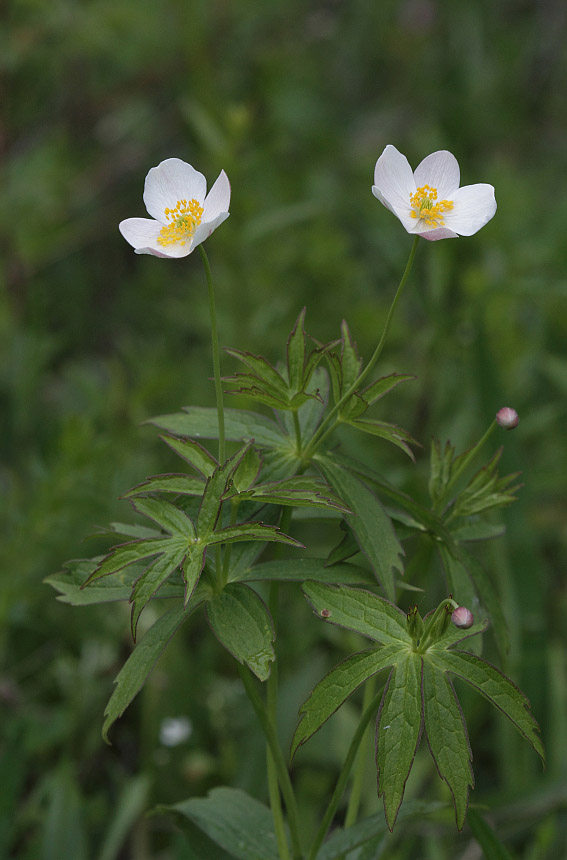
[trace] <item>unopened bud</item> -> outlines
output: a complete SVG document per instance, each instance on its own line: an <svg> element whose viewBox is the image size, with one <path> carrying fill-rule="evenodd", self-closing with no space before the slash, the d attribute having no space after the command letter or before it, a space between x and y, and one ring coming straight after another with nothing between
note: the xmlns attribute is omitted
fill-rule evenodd
<svg viewBox="0 0 567 860"><path fill-rule="evenodd" d="M517 412L512 407L503 407L496 413L496 420L500 427L507 430L515 428L519 422L519 417Z"/></svg>
<svg viewBox="0 0 567 860"><path fill-rule="evenodd" d="M472 612L466 607L460 606L454 610L451 617L453 624L458 628L469 629L474 623L474 617Z"/></svg>

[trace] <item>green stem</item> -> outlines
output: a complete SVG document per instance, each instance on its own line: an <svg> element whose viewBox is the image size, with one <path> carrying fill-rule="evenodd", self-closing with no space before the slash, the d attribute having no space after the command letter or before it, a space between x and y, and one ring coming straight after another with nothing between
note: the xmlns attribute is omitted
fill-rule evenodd
<svg viewBox="0 0 567 860"><path fill-rule="evenodd" d="M445 488L443 495L438 501L433 509L435 513L441 512L449 500L452 491L462 475L469 466L479 451L488 440L497 426L497 421L494 420L476 445L472 448L460 459L458 464Z"/></svg>
<svg viewBox="0 0 567 860"><path fill-rule="evenodd" d="M325 837L334 817L349 777L350 771L369 722L376 713L380 703L382 692L382 687L364 711L352 740L334 791L330 802L310 850L307 860L315 860Z"/></svg>
<svg viewBox="0 0 567 860"><path fill-rule="evenodd" d="M419 236L415 236L406 266L388 313L382 334L373 355L364 369L331 410L310 441L304 453L304 459L308 460L315 452L322 442L334 428L338 422L336 417L344 404L361 385L375 365L384 347L394 313L412 268L419 241Z"/></svg>
<svg viewBox="0 0 567 860"><path fill-rule="evenodd" d="M222 465L225 459L225 433L223 400L223 396L220 373L219 345L214 294L211 270L208 258L202 244L198 246L204 266L208 288L210 315L213 364L217 406L219 437L219 461Z"/></svg>
<svg viewBox="0 0 567 860"><path fill-rule="evenodd" d="M301 430L299 418L297 410L292 411L295 433L297 453L297 456L300 457L302 448Z"/></svg>
<svg viewBox="0 0 567 860"><path fill-rule="evenodd" d="M354 765L354 772L353 781L345 818L344 827L347 828L353 825L356 821L361 799L367 760L366 754L367 750L367 745L366 741L369 735L369 725L367 727L356 755L356 759ZM374 696L376 684L376 680L374 676L367 681L364 689L362 709L364 713L370 704Z"/></svg>
<svg viewBox="0 0 567 860"><path fill-rule="evenodd" d="M245 666L238 664L238 670L246 692L262 727L270 750L282 793L285 801L292 844L293 860L302 860L303 856L299 839L297 805L290 778L282 751L279 745L275 728L267 710L257 690L250 672Z"/></svg>
<svg viewBox="0 0 567 860"><path fill-rule="evenodd" d="M268 786L271 808L278 845L281 860L291 860L286 835L276 768L273 756L268 744L266 751ZM276 659L272 666L269 678L266 683L267 712L271 723L277 727L277 702L278 680L278 665ZM277 614L279 598L279 582L271 581L269 590L268 607L273 620L274 633L277 640Z"/></svg>

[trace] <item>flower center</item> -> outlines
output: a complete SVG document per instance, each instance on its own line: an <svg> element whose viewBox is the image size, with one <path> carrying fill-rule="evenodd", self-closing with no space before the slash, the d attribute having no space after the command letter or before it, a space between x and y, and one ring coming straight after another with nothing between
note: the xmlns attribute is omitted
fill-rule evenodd
<svg viewBox="0 0 567 860"><path fill-rule="evenodd" d="M166 206L164 213L166 218L169 223L163 226L157 239L158 243L163 246L175 244L177 241L183 246L187 240L191 238L201 221L204 210L197 200L192 199L188 202L184 199L177 201L175 208L171 209Z"/></svg>
<svg viewBox="0 0 567 860"><path fill-rule="evenodd" d="M422 219L427 226L434 228L444 224L444 213L453 209L453 201L445 200L437 201L438 192L436 188L426 185L418 189L414 195L410 193L411 217L417 219Z"/></svg>

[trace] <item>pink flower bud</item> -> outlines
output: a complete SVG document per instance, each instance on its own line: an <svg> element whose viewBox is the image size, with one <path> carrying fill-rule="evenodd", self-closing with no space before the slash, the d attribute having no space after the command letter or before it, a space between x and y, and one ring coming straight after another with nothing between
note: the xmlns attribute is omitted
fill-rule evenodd
<svg viewBox="0 0 567 860"><path fill-rule="evenodd" d="M463 606L460 606L452 612L452 621L456 627L466 629L470 628L474 622L474 617L471 611L467 608Z"/></svg>
<svg viewBox="0 0 567 860"><path fill-rule="evenodd" d="M496 420L500 427L507 430L515 428L518 425L519 421L518 413L512 408L508 407L503 407L496 413Z"/></svg>

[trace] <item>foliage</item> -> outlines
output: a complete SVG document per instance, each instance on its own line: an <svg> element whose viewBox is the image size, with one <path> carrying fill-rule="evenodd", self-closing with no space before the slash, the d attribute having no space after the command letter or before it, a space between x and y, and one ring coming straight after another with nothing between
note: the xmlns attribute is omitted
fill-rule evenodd
<svg viewBox="0 0 567 860"><path fill-rule="evenodd" d="M264 800L263 741L250 726L250 710L234 680L236 661L210 636L205 612L193 612L167 647L139 696L111 730L112 747L106 749L99 734L114 678L169 605L183 606L183 583L165 582L141 615L135 650L129 633L127 601L143 567L136 564L79 588L116 542L149 537L141 520L119 496L148 476L171 475L164 497L192 519L197 511L171 493L180 472L187 488L188 470L144 422L160 412L207 426L214 422L207 311L197 254L183 267L135 258L115 230L119 220L141 210L140 184L149 165L173 154L191 160L210 177L223 165L235 190L232 217L213 239L221 341L263 356L277 368L288 331L305 305L315 346L335 339L345 315L363 357L370 355L407 252L406 236L370 195L371 166L384 144L394 140L415 165L426 152L445 147L459 154L463 183L483 177L495 184L499 213L477 239L440 243L417 258L412 284L395 319L377 377L416 375L372 407L372 418L406 428L422 447L406 442L416 459L415 467L399 450L343 424L333 459L360 478L394 524L407 564L403 579L402 603L432 607L452 590L478 599L490 621L482 652L526 690L547 742L548 764L545 774L517 732L456 681L475 755L475 806L486 825L457 835L446 806L429 809L426 830L418 812L387 838L372 773L365 776L359 824L334 831L330 841L376 820L374 855L400 860L425 854L453 860L476 838L487 854L488 826L517 858L552 860L565 854L563 766L567 733L564 653L565 361L565 203L556 181L565 172L564 31L559 5L478 2L474 6L413 2L186 4L123 0L44 4L28 0L8 7L3 26L2 245L0 307L0 424L2 507L1 643L2 773L0 855L28 858L66 856L158 858L226 857L191 826L191 850L162 817L140 818L142 810L231 783ZM277 639L279 663L299 667L293 678L282 671L281 739L290 742L301 702L337 661L361 647L357 635L311 619L296 586L306 580L376 589L377 578L345 517L336 531L338 508L314 522L315 508L294 508L291 534L309 548L258 561L234 543L233 581L247 583L268 603L267 579L279 579L284 616ZM506 438L499 469L503 475L521 469L524 486L516 505L443 523L426 498L431 436L463 452L504 402L519 409L521 426ZM360 703L357 693L295 756L294 781L301 793L301 828L310 833L320 820L319 796L331 792ZM418 751L397 824L417 796L449 798L427 751ZM255 408L266 483L292 475L270 475L269 439L282 438L267 410L239 394L233 421ZM159 739L165 718L188 715L192 734L172 750ZM56 576L61 602L41 582L69 557L81 558ZM240 363L227 354L222 372L234 376ZM233 428L233 439L249 441L246 430Z"/></svg>

